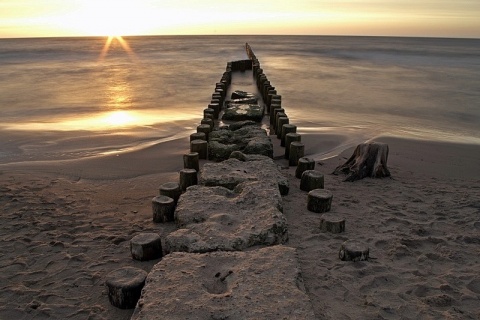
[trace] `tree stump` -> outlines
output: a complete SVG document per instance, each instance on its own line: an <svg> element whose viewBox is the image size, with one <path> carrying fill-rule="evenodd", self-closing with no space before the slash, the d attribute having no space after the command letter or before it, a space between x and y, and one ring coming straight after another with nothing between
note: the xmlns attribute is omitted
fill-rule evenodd
<svg viewBox="0 0 480 320"><path fill-rule="evenodd" d="M314 170L315 168L315 162L313 159L305 157L298 159L297 169L296 167L295 177L299 179L302 178L302 175L305 171L310 170Z"/></svg>
<svg viewBox="0 0 480 320"><path fill-rule="evenodd" d="M182 190L183 191L187 191L186 190L189 186L196 185L198 184L197 171L194 169L184 169L180 170L180 186Z"/></svg>
<svg viewBox="0 0 480 320"><path fill-rule="evenodd" d="M297 166L298 164L298 160L303 157L304 157L304 147L305 147L303 143L295 141L295 142L290 143L289 160L289 166Z"/></svg>
<svg viewBox="0 0 480 320"><path fill-rule="evenodd" d="M130 267L124 267L111 272L107 275L105 284L107 288L109 301L115 307L123 309L131 309L135 307L141 295L141 291L145 284L145 280L148 273L141 269Z"/></svg>
<svg viewBox="0 0 480 320"><path fill-rule="evenodd" d="M153 221L159 223L167 222L170 221L174 221L174 217L175 205L174 199L163 195L153 197L152 202Z"/></svg>
<svg viewBox="0 0 480 320"><path fill-rule="evenodd" d="M183 155L184 167L186 169L195 169L198 173L199 169L199 153L197 152L190 152L192 153L185 154Z"/></svg>
<svg viewBox="0 0 480 320"><path fill-rule="evenodd" d="M206 142L206 134L202 132L195 132L197 133L192 133L190 136L190 142L194 140L205 140Z"/></svg>
<svg viewBox="0 0 480 320"><path fill-rule="evenodd" d="M341 246L339 253L339 258L344 261L364 261L368 260L369 256L369 250L368 246L362 243L357 241L347 240Z"/></svg>
<svg viewBox="0 0 480 320"><path fill-rule="evenodd" d="M320 230L326 232L336 233L340 233L345 232L345 219L334 214L333 214L326 213L321 216L320 223Z"/></svg>
<svg viewBox="0 0 480 320"><path fill-rule="evenodd" d="M190 150L193 154L194 152L198 153L199 157L199 159L207 159L208 157L208 142L204 140L198 140L198 139L190 142Z"/></svg>
<svg viewBox="0 0 480 320"><path fill-rule="evenodd" d="M302 173L301 178L300 189L308 192L315 189L323 189L324 187L324 176L321 172L314 170L307 170Z"/></svg>
<svg viewBox="0 0 480 320"><path fill-rule="evenodd" d="M296 141L300 142L301 140L301 135L297 133L287 133L285 137L285 158L288 159L289 159L290 149L290 145L291 143Z"/></svg>
<svg viewBox="0 0 480 320"><path fill-rule="evenodd" d="M327 190L321 189L314 189L308 193L307 204L307 209L312 212L319 213L329 212L331 208L331 204L333 196L331 192Z"/></svg>
<svg viewBox="0 0 480 320"><path fill-rule="evenodd" d="M159 235L155 233L140 233L130 240L130 248L131 254L133 259L141 261L145 261L157 259L162 257L162 250L161 239Z"/></svg>
<svg viewBox="0 0 480 320"><path fill-rule="evenodd" d="M332 174L338 175L339 173L343 173L347 175L346 179L343 181L354 181L368 177L375 178L388 177L391 175L387 167L387 164L389 149L387 144L374 142L358 144L352 156L348 159L346 163L337 167Z"/></svg>
<svg viewBox="0 0 480 320"><path fill-rule="evenodd" d="M159 188L159 194L165 196L172 198L174 200L174 204L176 205L180 196L182 192L182 191L179 184L175 182L169 182L162 184Z"/></svg>
<svg viewBox="0 0 480 320"><path fill-rule="evenodd" d="M297 127L296 125L290 124L284 124L282 128L281 137L281 146L284 147L285 147L286 134L291 133L296 133Z"/></svg>

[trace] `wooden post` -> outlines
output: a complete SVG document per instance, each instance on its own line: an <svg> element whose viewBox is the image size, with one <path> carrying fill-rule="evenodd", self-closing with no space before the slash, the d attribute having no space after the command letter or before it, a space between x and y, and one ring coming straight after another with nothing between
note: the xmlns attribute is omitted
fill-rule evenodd
<svg viewBox="0 0 480 320"><path fill-rule="evenodd" d="M174 199L163 195L159 195L152 199L152 205L153 221L159 223L173 221L174 219L175 204Z"/></svg>
<svg viewBox="0 0 480 320"><path fill-rule="evenodd" d="M204 140L192 140L190 143L190 150L192 153L195 152L199 154L199 159L207 159L208 157L208 142Z"/></svg>
<svg viewBox="0 0 480 320"><path fill-rule="evenodd" d="M197 132L201 132L205 133L207 142L208 140L208 136L211 131L211 126L206 124L199 124L201 125L197 126Z"/></svg>
<svg viewBox="0 0 480 320"><path fill-rule="evenodd" d="M215 110L212 108L210 108L210 104L209 103L209 107L203 110L204 119L205 118L207 118L207 115L211 115L214 116Z"/></svg>
<svg viewBox="0 0 480 320"><path fill-rule="evenodd" d="M199 169L199 153L197 152L190 152L192 153L185 154L183 155L184 167L186 169L195 169L198 173Z"/></svg>
<svg viewBox="0 0 480 320"><path fill-rule="evenodd" d="M117 308L126 309L131 309L135 307L141 295L141 291L145 284L145 280L147 276L147 272L139 268L127 267L121 268L111 272L107 275L105 283L108 291L108 297L111 304Z"/></svg>
<svg viewBox="0 0 480 320"><path fill-rule="evenodd" d="M210 126L210 132L213 131L214 123L215 122L211 119L209 118L205 118L201 120L201 124L206 124Z"/></svg>
<svg viewBox="0 0 480 320"><path fill-rule="evenodd" d="M285 158L288 159L289 159L290 151L290 146L292 142L300 142L301 140L301 135L297 133L287 133L285 137Z"/></svg>
<svg viewBox="0 0 480 320"><path fill-rule="evenodd" d="M289 124L289 118L285 116L279 116L277 120L276 133L277 138L280 139L283 128L284 125Z"/></svg>
<svg viewBox="0 0 480 320"><path fill-rule="evenodd" d="M300 189L308 192L315 189L323 189L324 187L324 175L320 172L316 170L307 170L302 173L301 178Z"/></svg>
<svg viewBox="0 0 480 320"><path fill-rule="evenodd" d="M344 261L363 261L368 260L369 256L369 247L365 244L361 242L353 240L346 240L341 246L339 253L339 258Z"/></svg>
<svg viewBox="0 0 480 320"><path fill-rule="evenodd" d="M182 190L183 191L187 191L186 190L189 186L196 185L198 184L197 171L194 169L184 169L180 170L180 186Z"/></svg>
<svg viewBox="0 0 480 320"><path fill-rule="evenodd" d="M190 142L194 140L205 140L206 142L206 134L202 132L195 132L197 133L192 133L190 136Z"/></svg>
<svg viewBox="0 0 480 320"><path fill-rule="evenodd" d="M180 196L182 192L179 184L175 182L169 182L162 184L159 188L159 195L161 195L169 197L173 199L174 200L174 204L176 205Z"/></svg>
<svg viewBox="0 0 480 320"><path fill-rule="evenodd" d="M299 159L295 174L295 177L299 179L302 178L302 174L306 171L309 170L314 170L315 168L315 162L313 159L305 157Z"/></svg>
<svg viewBox="0 0 480 320"><path fill-rule="evenodd" d="M289 154L289 166L297 166L298 164L298 160L303 157L304 157L304 147L305 147L303 143L295 141L291 143L289 149L290 149Z"/></svg>
<svg viewBox="0 0 480 320"><path fill-rule="evenodd" d="M331 192L327 190L323 189L315 189L308 192L307 203L307 209L312 212L318 213L322 213L330 211L333 196Z"/></svg>
<svg viewBox="0 0 480 320"><path fill-rule="evenodd" d="M281 139L281 146L284 147L285 147L286 134L291 133L296 133L297 127L296 125L290 124L285 124L282 126Z"/></svg>
<svg viewBox="0 0 480 320"><path fill-rule="evenodd" d="M133 259L141 261L145 261L157 259L161 258L163 254L162 251L161 239L159 235L155 233L140 233L130 240L130 248L131 254Z"/></svg>
<svg viewBox="0 0 480 320"><path fill-rule="evenodd" d="M320 230L324 232L338 233L342 233L345 232L345 220L343 217L339 217L337 214L325 213L321 216L320 221Z"/></svg>

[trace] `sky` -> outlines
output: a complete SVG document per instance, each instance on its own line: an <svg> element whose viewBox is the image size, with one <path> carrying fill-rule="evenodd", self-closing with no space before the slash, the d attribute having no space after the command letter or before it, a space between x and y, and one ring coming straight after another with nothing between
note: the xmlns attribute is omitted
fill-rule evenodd
<svg viewBox="0 0 480 320"><path fill-rule="evenodd" d="M23 37L86 36L161 35L222 35L226 34L335 35L406 36L480 38L480 0L281 0L244 0L240 1L218 0L118 0L114 1L102 0L0 0L0 38Z"/></svg>

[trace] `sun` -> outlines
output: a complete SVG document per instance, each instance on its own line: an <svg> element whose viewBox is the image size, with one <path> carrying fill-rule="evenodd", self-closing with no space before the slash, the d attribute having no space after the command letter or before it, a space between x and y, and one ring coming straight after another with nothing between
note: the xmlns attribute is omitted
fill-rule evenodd
<svg viewBox="0 0 480 320"><path fill-rule="evenodd" d="M80 33L92 36L104 36L117 37L129 35L139 35L143 34L152 28L152 10L147 6L147 2L131 0L101 1L97 0L83 0L78 2L76 7L71 14L65 17L65 24L75 28Z"/></svg>

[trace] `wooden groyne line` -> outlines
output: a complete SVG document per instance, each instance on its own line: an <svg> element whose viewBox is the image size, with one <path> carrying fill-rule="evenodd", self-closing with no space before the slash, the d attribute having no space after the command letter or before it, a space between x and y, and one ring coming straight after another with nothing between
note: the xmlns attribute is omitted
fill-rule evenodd
<svg viewBox="0 0 480 320"><path fill-rule="evenodd" d="M168 318L173 319L198 318L230 318L234 319L251 318L273 319L294 317L304 319L314 319L313 309L303 287L295 250L282 244L288 243L288 231L281 196L289 193L288 180L280 171L274 159L271 136L276 135L285 151L284 155L290 166L297 166L296 175L302 178L303 191L323 188L323 175L314 174L314 160L304 157L304 147L295 125L291 124L282 104L282 97L268 79L248 42L244 48L250 59L228 62L219 82L217 82L209 104L203 111L203 118L196 131L190 135L190 152L183 155L184 167L179 173L179 182L166 182L159 187L159 194L152 201L153 221L159 223L174 221L179 229L166 235L163 245L160 235L153 233L143 233L134 237L130 243L132 257L137 260L163 259L156 264L148 275L144 271L133 268L122 268L110 274L107 283L111 304L123 308L136 307L132 319ZM231 91L232 73L251 71L263 104L248 92L233 91L242 98L227 100L227 94ZM309 198L309 210L316 212L329 211L332 195L323 193ZM265 119L270 126L270 135L259 126ZM200 160L206 160L200 170ZM258 249L244 251L252 246Z"/></svg>

